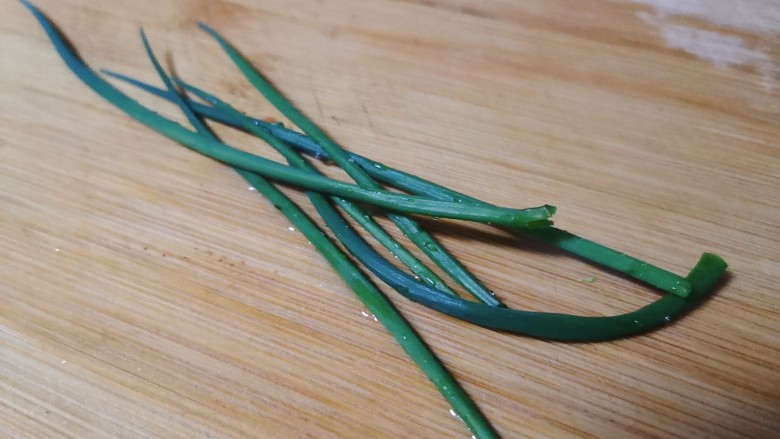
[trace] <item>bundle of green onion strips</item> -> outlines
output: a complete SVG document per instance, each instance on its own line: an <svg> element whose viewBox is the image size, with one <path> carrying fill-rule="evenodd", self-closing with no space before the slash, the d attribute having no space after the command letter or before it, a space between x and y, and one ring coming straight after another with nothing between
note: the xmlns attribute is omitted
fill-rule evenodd
<svg viewBox="0 0 780 439"><path fill-rule="evenodd" d="M158 62L142 30L141 37L153 65L165 85L163 90L110 71L105 73L179 105L195 130L191 130L142 106L104 80L81 60L50 20L26 0L20 0L36 18L71 71L98 94L141 123L198 152L233 167L243 178L285 215L296 228L302 232L437 387L476 438L499 437L479 409L381 291L366 276L300 208L274 186L278 181L302 188L334 236L361 265L406 298L453 317L488 328L550 340L571 341L601 341L634 335L661 327L691 309L705 297L726 270L726 263L716 254L705 253L685 278L552 226L553 206L516 209L492 205L353 153L345 151L296 108L214 30L203 23L199 26L217 41L251 84L304 134L265 121L247 117L218 98L179 79L169 77ZM669 293L632 313L605 317L587 317L555 313L531 312L508 308L408 214L447 218L485 223L534 238ZM204 123L205 119L231 126L259 137L283 155L288 166L225 145ZM374 219L378 207L416 246L476 300L463 299L428 267L386 232ZM371 247L342 217L344 212L398 258L413 274L401 270ZM340 166L355 182L345 183L321 175L302 154ZM196 96L204 104L190 99L186 93Z"/></svg>

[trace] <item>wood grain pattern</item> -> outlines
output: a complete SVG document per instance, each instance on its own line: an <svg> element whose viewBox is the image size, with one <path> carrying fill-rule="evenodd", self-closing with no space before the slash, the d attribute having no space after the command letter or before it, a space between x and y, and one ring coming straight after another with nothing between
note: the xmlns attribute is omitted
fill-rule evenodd
<svg viewBox="0 0 780 439"><path fill-rule="evenodd" d="M654 334L603 344L550 343L473 328L391 296L506 437L665 437L780 437L780 226L780 7L776 1L609 1L335 0L331 1L37 0L92 64L154 80L135 31L142 23L160 53L169 52L178 73L258 116L279 116L248 87L218 48L193 25L202 19L220 30L262 68L287 94L347 148L490 201L506 205L556 204L558 225L684 274L702 251L716 251L730 263L730 276L715 297L682 321ZM313 248L229 169L178 146L134 123L80 84L64 67L31 17L17 2L3 0L0 34L0 436L14 438L469 437L465 427L448 413L447 404L321 259ZM653 299L655 292L544 248L531 248L482 228L442 221L431 224L447 246L514 307L598 315L629 310ZM173 116L175 109L139 95L139 99ZM258 148L236 133L224 132L227 139ZM577 281L588 275L598 278L592 285Z"/></svg>

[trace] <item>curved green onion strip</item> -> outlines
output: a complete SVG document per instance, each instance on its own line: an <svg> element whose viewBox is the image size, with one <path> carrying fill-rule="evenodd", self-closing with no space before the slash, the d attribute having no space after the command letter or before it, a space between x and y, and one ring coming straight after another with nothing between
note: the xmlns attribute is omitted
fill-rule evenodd
<svg viewBox="0 0 780 439"><path fill-rule="evenodd" d="M278 90L231 45L214 29L203 23L199 23L199 27L204 30L215 39L246 78L259 92L287 118L317 143L336 165L340 167L362 188L377 190L382 186L352 160L347 152L343 149ZM431 235L412 219L389 211L388 217L402 233L416 245L435 263L466 289L470 294L482 302L492 306L504 306L485 285L481 282Z"/></svg>
<svg viewBox="0 0 780 439"><path fill-rule="evenodd" d="M540 229L511 231L533 237L587 260L626 275L671 294L685 297L691 292L691 285L685 278L671 272L587 239L554 227ZM401 190L439 200L460 203L488 204L467 195L457 192L435 183L353 153L349 153L352 160L378 181ZM250 118L251 124L276 136L295 148L321 160L329 159L328 155L311 139L305 135L259 119ZM199 114L210 119L241 129L244 125L241 119L216 108L191 101L194 110ZM107 74L165 99L172 99L166 91L126 76L111 72Z"/></svg>
<svg viewBox="0 0 780 439"><path fill-rule="evenodd" d="M673 296L667 296L666 300L662 299L638 311L621 316L605 317L585 317L548 313L509 310L491 317L506 325L496 329L517 331L520 327L523 334L531 334L538 337L568 340L587 341L621 337L649 330L665 324L697 303L694 296L690 301ZM485 326L497 324L489 319L479 317L487 307L460 299L467 310L458 310L442 298L440 293L411 279L379 255L361 238L349 228L341 217L328 209L319 213L336 236L357 259L380 278L406 297L451 315ZM270 143L282 142L264 130L254 129L248 119L226 104L222 107L218 99L189 85L187 89L206 101L215 104L217 108L228 112L231 116L243 120L242 126ZM700 267L693 272L703 272L714 281L717 277L710 274L718 268L717 259L709 256L704 259L704 270ZM288 148L277 145L289 160L297 161L302 158ZM532 320L538 328L532 328L524 320ZM708 284L697 294L703 294L712 286ZM694 275L694 279L699 279L701 275Z"/></svg>
<svg viewBox="0 0 780 439"><path fill-rule="evenodd" d="M585 317L551 313L541 313L504 309L496 309L455 297L447 296L419 283L395 267L379 255L336 214L328 211L319 211L320 214L337 237L356 258L381 279L408 298L445 313L484 326L548 339L572 341L591 341L618 338L641 333L664 325L696 305L725 270L725 263L715 255L705 254L686 280L697 286L689 300L670 295L634 312L610 317Z"/></svg>
<svg viewBox="0 0 780 439"><path fill-rule="evenodd" d="M476 437L488 439L499 438L497 433L465 391L422 340L400 313L357 267L350 263L348 259L300 209L296 204L261 176L236 168L237 172L261 194L274 204L303 234L328 261L364 304L369 309L394 337L411 358L434 384ZM169 91L177 96L176 102L191 123L201 135L217 140L216 136L195 114L184 99L177 93L170 78L160 65L142 29L141 37L147 53L156 71ZM319 211L325 211L332 215L338 215L324 196L315 192L306 192L311 201ZM290 150L299 159L304 159Z"/></svg>
<svg viewBox="0 0 780 439"><path fill-rule="evenodd" d="M667 324L672 320L696 306L726 269L725 263L717 255L705 254L686 280L694 286L692 295L687 300L670 294L634 312L608 317L586 317L552 313L542 313L489 307L485 305L446 295L416 281L380 256L334 212L317 210L337 237L360 262L389 285L408 298L449 315L486 327L519 333L545 339L569 341L593 341L620 338L645 332Z"/></svg>

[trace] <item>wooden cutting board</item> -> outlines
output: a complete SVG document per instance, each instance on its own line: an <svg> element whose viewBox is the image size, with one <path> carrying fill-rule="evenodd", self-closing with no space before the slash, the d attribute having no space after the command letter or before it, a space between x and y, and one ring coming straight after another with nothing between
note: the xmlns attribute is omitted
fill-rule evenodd
<svg viewBox="0 0 780 439"><path fill-rule="evenodd" d="M385 289L506 438L627 437L780 437L780 123L780 3L771 1L515 1L419 0L333 1L35 0L67 33L90 65L109 68L158 83L139 42L137 26L144 25L154 46L179 75L221 96L250 114L280 120L277 112L254 92L213 42L194 26L201 19L224 33L297 104L347 148L491 202L520 207L547 203L558 205L557 225L684 275L704 251L720 253L730 264L730 275L712 298L683 320L660 331L631 339L595 344L553 343L479 329L418 306ZM300 438L465 438L471 435L434 388L303 237L229 168L191 152L135 123L82 85L64 66L30 14L15 1L3 0L0 36L0 436L12 438ZM547 248L530 246L484 227L446 221L428 222L433 232L511 306L527 309L602 315L630 311L656 298L658 293ZM274 158L258 141L221 129L224 139ZM175 108L133 90L140 101L181 120Z"/></svg>

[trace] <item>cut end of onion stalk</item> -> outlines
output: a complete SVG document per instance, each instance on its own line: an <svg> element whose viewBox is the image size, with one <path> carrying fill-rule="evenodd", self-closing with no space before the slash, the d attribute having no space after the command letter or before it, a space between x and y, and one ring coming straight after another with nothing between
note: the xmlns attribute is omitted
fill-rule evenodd
<svg viewBox="0 0 780 439"><path fill-rule="evenodd" d="M557 209L555 206L549 205L544 205L538 207L520 210L512 219L512 226L519 229L538 229L552 226L553 222L550 218L554 215Z"/></svg>

